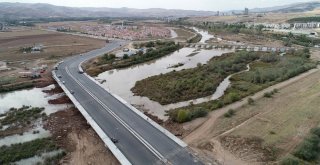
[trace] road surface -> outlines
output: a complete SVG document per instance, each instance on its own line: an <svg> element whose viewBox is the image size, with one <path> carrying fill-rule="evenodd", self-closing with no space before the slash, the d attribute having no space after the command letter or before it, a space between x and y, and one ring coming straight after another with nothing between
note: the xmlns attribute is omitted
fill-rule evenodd
<svg viewBox="0 0 320 165"><path fill-rule="evenodd" d="M128 159L130 163L137 165L164 164L184 165L195 164L202 164L191 154L187 148L181 146L132 110L85 75L80 73L78 66L83 62L87 60L111 51L121 45L126 44L124 41L113 41L104 47L84 54L71 57L66 59L58 66L58 70L54 71L59 78L61 82L63 82L68 91L72 93L75 98L105 133L108 137L118 139L118 142L115 144L124 156Z"/></svg>

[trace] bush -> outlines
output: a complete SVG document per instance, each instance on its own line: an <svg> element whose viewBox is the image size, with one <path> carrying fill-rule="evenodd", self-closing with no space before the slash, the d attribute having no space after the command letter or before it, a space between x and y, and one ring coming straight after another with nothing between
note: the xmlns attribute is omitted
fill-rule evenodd
<svg viewBox="0 0 320 165"><path fill-rule="evenodd" d="M265 94L264 92L264 97L269 98L273 97L272 96L272 92L266 92Z"/></svg>
<svg viewBox="0 0 320 165"><path fill-rule="evenodd" d="M299 158L307 161L311 161L316 159L319 153L319 144L320 140L318 136L313 134L309 137L306 138L303 142L298 148L298 149L294 154L295 156Z"/></svg>
<svg viewBox="0 0 320 165"><path fill-rule="evenodd" d="M320 139L320 127L315 128L311 129L311 131L310 132L315 135L319 137Z"/></svg>
<svg viewBox="0 0 320 165"><path fill-rule="evenodd" d="M177 116L176 121L180 123L181 123L185 122L190 121L190 115L188 111L186 110L179 110L177 114Z"/></svg>
<svg viewBox="0 0 320 165"><path fill-rule="evenodd" d="M250 105L254 105L254 100L252 98L248 98L248 104Z"/></svg>
<svg viewBox="0 0 320 165"><path fill-rule="evenodd" d="M124 54L123 57L123 59L128 59L129 58L128 54Z"/></svg>
<svg viewBox="0 0 320 165"><path fill-rule="evenodd" d="M227 111L224 115L224 117L229 118L235 115L235 113L233 109L229 109L228 112Z"/></svg>
<svg viewBox="0 0 320 165"><path fill-rule="evenodd" d="M281 161L281 165L302 165L301 161L298 159L294 157L288 157L286 158Z"/></svg>
<svg viewBox="0 0 320 165"><path fill-rule="evenodd" d="M199 117L203 117L207 116L208 113L207 110L206 110L203 108L197 108L196 110L192 111L190 115L190 119L199 118Z"/></svg>

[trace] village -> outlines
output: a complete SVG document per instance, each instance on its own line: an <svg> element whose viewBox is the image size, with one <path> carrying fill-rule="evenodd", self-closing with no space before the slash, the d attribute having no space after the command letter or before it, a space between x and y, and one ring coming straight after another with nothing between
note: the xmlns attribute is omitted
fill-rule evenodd
<svg viewBox="0 0 320 165"><path fill-rule="evenodd" d="M114 38L128 40L135 40L158 39L162 39L170 36L170 31L168 28L161 26L153 26L140 24L136 24L126 23L125 21L121 21L113 24L103 24L95 23L89 22L91 23L71 22L66 22L62 24L48 25L41 25L42 28L46 29L55 30L61 32L70 32L102 37L109 38Z"/></svg>

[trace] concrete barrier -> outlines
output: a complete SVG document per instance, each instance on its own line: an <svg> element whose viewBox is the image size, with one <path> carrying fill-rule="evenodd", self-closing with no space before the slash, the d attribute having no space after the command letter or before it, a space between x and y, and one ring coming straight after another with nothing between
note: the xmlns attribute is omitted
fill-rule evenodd
<svg viewBox="0 0 320 165"><path fill-rule="evenodd" d="M170 132L148 117L140 111L127 102L119 96L116 95L112 93L108 90L103 87L100 83L90 76L88 74L84 73L85 77L86 76L102 88L106 90L106 91L120 102L127 106L130 109L138 115L143 119L150 123L150 124L163 133L182 147L187 147L187 144L180 139L178 138ZM79 66L79 70L81 68L80 64Z"/></svg>
<svg viewBox="0 0 320 165"><path fill-rule="evenodd" d="M52 71L53 78L55 79L58 84L63 90L70 99L81 113L87 121L95 131L109 149L122 165L131 165L131 163L129 161L122 153L117 147L111 140L104 132L101 128L86 111L76 99L69 91L60 80L56 75L55 71Z"/></svg>

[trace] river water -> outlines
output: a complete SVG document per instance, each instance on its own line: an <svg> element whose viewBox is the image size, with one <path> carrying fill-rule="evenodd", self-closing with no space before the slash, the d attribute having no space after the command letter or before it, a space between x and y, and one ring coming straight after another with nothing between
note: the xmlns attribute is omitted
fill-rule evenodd
<svg viewBox="0 0 320 165"><path fill-rule="evenodd" d="M4 113L10 109L11 107L18 108L22 107L23 105L35 107L44 107L45 109L45 113L48 115L62 109L64 109L69 105L53 105L48 103L48 100L54 99L58 97L60 95L50 95L43 92L41 91L50 89L54 87L55 86L51 85L50 86L43 88L35 88L16 91L0 94L0 114Z"/></svg>
<svg viewBox="0 0 320 165"><path fill-rule="evenodd" d="M197 51L195 48L182 48L182 49L162 58L143 64L124 69L114 70L109 71L99 74L95 79L102 80L107 80L103 85L104 87L113 93L121 97L128 102L133 105L137 105L143 109L147 109L152 113L163 119L166 119L165 114L165 110L172 108L178 107L185 104L178 103L167 106L161 106L158 102L152 101L146 97L134 96L130 89L133 88L137 80L138 81L155 75L164 74L170 72L174 70L178 71L184 69L192 68L196 67L198 63L204 64L213 57L220 56L225 53L233 51L231 50L199 50L197 55L189 57L188 55ZM180 67L176 68L170 68L168 67L179 63L183 63L184 65Z"/></svg>
<svg viewBox="0 0 320 165"><path fill-rule="evenodd" d="M189 105L191 101L196 104L219 98L224 94L224 92L230 84L229 77L223 80L213 95L206 97L193 100L166 105L162 105L157 102L153 101L146 97L134 96L130 89L133 88L137 80L138 81L155 75L164 74L170 72L174 70L178 71L184 69L192 68L196 67L198 63L205 64L213 57L221 56L222 54L235 51L233 50L223 50L219 49L205 50L198 50L195 48L182 48L182 49L162 58L153 61L138 65L123 69L117 69L104 72L100 74L95 78L98 80L107 80L102 84L104 88L119 96L131 104L136 106L141 110L146 110L162 119L167 119L165 110L168 110ZM205 31L194 28L194 29L203 36L200 43L204 43L208 40L214 37L214 36ZM179 63L183 63L184 65L180 67L176 68L171 68L169 67ZM199 52L194 56L187 56L195 52Z"/></svg>
<svg viewBox="0 0 320 165"><path fill-rule="evenodd" d="M202 37L200 41L198 42L202 44L206 43L206 41L211 40L209 39L216 38L212 35L208 33L210 32L200 29L199 29L195 27L193 27L193 31L194 30L198 33L202 35Z"/></svg>

